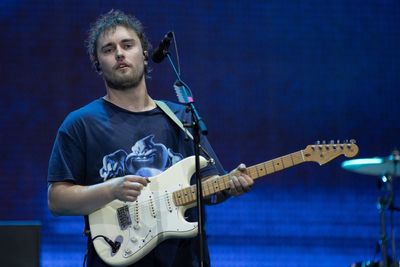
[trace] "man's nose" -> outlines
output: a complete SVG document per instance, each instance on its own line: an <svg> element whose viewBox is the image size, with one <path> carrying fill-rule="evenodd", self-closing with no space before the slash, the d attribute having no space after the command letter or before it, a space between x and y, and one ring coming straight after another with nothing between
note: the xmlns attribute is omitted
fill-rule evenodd
<svg viewBox="0 0 400 267"><path fill-rule="evenodd" d="M119 47L117 47L116 50L116 59L119 60L123 59L124 57L124 55L122 49Z"/></svg>

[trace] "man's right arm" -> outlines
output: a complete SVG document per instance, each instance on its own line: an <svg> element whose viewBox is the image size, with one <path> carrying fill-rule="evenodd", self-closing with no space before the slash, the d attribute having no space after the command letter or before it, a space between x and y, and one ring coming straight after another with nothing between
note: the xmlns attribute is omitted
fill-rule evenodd
<svg viewBox="0 0 400 267"><path fill-rule="evenodd" d="M123 201L135 201L140 194L140 192L147 183L146 178L130 175L122 177L114 178L102 183L88 186L77 185L69 182L54 182L49 185L48 192L48 205L51 212L55 215L87 215L102 207L108 203L116 199Z"/></svg>

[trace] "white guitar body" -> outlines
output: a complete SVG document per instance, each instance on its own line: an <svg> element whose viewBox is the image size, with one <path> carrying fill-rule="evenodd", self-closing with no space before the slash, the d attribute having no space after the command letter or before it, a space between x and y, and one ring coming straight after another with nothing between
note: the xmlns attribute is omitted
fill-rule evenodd
<svg viewBox="0 0 400 267"><path fill-rule="evenodd" d="M98 254L107 264L115 266L127 266L139 260L147 254L165 239L178 237L181 238L194 237L197 233L197 222L187 222L184 217L184 213L188 206L176 206L172 198L172 192L185 188L190 185L190 179L195 171L195 159L193 156L184 159L171 167L164 172L156 176L150 178L150 182L141 192L141 194L135 202L124 202L117 200L110 203L106 206L89 215L89 221L92 238L96 238L93 242L96 250ZM105 236L114 242L117 241L121 243L120 247L114 254L109 244L103 239L99 235ZM201 157L200 162L201 169L207 165L207 160Z"/></svg>

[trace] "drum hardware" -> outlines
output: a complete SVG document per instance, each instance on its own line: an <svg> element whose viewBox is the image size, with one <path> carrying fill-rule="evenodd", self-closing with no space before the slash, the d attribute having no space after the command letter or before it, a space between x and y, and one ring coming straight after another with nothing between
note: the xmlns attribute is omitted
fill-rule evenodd
<svg viewBox="0 0 400 267"><path fill-rule="evenodd" d="M378 199L377 206L380 217L380 243L382 255L382 262L370 262L370 261L352 264L351 267L377 266L382 267L398 267L399 263L397 260L395 239L394 218L394 211L400 211L400 208L394 205L393 181L395 176L400 176L400 168L398 167L400 158L399 152L396 148L389 157L384 158L380 157L359 159L347 160L342 163L342 168L349 171L355 172L360 174L378 176L378 187L381 193ZM390 211L391 223L391 241L392 257L389 257L388 252L388 242L386 230L385 213L386 209Z"/></svg>

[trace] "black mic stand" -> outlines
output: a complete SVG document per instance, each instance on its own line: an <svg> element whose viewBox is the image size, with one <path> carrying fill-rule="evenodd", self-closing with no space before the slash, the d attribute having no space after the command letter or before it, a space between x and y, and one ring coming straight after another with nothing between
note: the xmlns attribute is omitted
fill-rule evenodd
<svg viewBox="0 0 400 267"><path fill-rule="evenodd" d="M183 92L183 97L178 97L180 102L187 106L187 111L191 112L192 118L192 123L183 125L187 128L192 128L193 132L193 139L195 158L195 163L196 191L197 213L198 219L198 237L199 259L199 266L204 267L204 231L205 217L203 196L202 185L200 175L200 135L207 135L208 131L206 126L204 122L200 116L196 108L188 86L183 82L172 60L170 53L165 49L164 53L168 58L177 78L176 85L182 88Z"/></svg>

